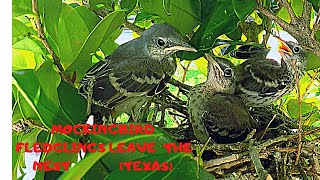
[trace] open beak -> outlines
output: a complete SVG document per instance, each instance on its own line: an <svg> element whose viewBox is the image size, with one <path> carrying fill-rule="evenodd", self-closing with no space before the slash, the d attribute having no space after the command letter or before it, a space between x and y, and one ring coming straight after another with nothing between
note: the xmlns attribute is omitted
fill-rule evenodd
<svg viewBox="0 0 320 180"><path fill-rule="evenodd" d="M286 53L292 55L293 53L292 51L286 43L286 42L278 37L276 37L278 41L279 44L278 45L277 49L279 52L280 53Z"/></svg>

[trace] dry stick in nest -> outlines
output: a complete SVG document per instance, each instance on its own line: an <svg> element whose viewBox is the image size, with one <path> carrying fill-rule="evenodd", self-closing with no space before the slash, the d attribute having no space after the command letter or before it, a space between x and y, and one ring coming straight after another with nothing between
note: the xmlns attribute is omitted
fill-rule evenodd
<svg viewBox="0 0 320 180"><path fill-rule="evenodd" d="M255 167L255 169L260 179L273 178L271 178L271 175L266 171L261 163L259 156L261 149L256 146L253 145L255 141L253 138L249 143L249 154L253 163Z"/></svg>
<svg viewBox="0 0 320 180"><path fill-rule="evenodd" d="M204 149L208 150L212 150L212 149L224 151L228 152L229 151L234 151L241 152L243 153L230 155L229 156L205 162L204 166L209 172L225 169L229 169L234 166L245 163L250 161L250 158L244 159L243 157L247 156L251 151L250 155L254 157L265 158L272 152L276 151L283 152L292 152L297 150L292 148L285 150L287 149L274 149L262 152L259 151L263 150L272 145L277 145L275 144L286 142L290 140L294 139L299 135L295 134L293 135L285 135L272 139L267 140L257 145L253 146L251 146L247 143L222 144L213 144ZM315 128L315 129L308 131L302 132L302 136L318 133L320 132L320 128ZM261 168L258 164L259 170L260 172ZM195 149L194 145L191 149ZM258 157L257 155L256 151L257 153L258 151ZM257 161L255 162L259 164ZM249 148L249 153L248 151Z"/></svg>
<svg viewBox="0 0 320 180"><path fill-rule="evenodd" d="M40 38L42 43L45 47L51 56L52 56L54 63L57 67L62 78L63 79L67 82L71 84L73 84L73 83L70 76L66 74L64 74L64 69L59 59L52 49L46 38L42 25L40 18L40 16L37 4L37 0L32 0L32 9L36 16L35 19L36 28L38 33L39 38Z"/></svg>

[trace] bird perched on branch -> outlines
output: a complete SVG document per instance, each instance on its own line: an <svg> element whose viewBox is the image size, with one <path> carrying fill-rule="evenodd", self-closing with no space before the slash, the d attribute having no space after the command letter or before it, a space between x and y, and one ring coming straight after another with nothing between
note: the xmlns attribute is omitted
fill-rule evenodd
<svg viewBox="0 0 320 180"><path fill-rule="evenodd" d="M246 106L239 97L233 95L236 87L235 82L234 65L229 61L218 57L214 60L213 56L209 54L205 54L206 58L208 61L208 74L206 82L198 85L191 89L189 95L189 99L188 110L193 129L194 129L195 135L201 143L205 143L210 136L216 143L232 143L244 140L249 132L255 127L256 123L251 117Z"/></svg>
<svg viewBox="0 0 320 180"><path fill-rule="evenodd" d="M196 52L196 50L189 45L175 29L167 24L155 24L148 29L138 38L132 40L120 46L109 56L92 66L87 72L85 76L80 82L79 93L92 102L92 106L89 111L94 114L98 113L107 117L111 114L113 118L125 112L131 115L136 113L147 100L154 95L160 93L164 88L167 81L176 69L176 61L172 54L178 51L191 51Z"/></svg>
<svg viewBox="0 0 320 180"><path fill-rule="evenodd" d="M258 107L262 107L268 105L292 91L295 86L295 73L297 73L299 80L303 75L306 63L306 58L307 52L300 46L296 43L291 41L286 42L277 37L279 43L277 50L281 57L281 60L277 60L266 58L269 50L265 48L262 48L246 45L230 53L230 56L241 59L248 59L236 67L237 85L236 92L243 100L247 106Z"/></svg>

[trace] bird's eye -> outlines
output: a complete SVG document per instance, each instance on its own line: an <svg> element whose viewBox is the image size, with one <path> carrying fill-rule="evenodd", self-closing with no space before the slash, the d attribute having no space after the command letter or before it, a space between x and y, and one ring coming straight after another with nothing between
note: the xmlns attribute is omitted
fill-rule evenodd
<svg viewBox="0 0 320 180"><path fill-rule="evenodd" d="M232 77L233 75L233 70L230 68L226 68L224 71L224 76L227 77Z"/></svg>
<svg viewBox="0 0 320 180"><path fill-rule="evenodd" d="M298 47L294 47L293 50L294 53L299 53L300 52L300 48Z"/></svg>
<svg viewBox="0 0 320 180"><path fill-rule="evenodd" d="M166 45L166 41L164 39L160 38L158 38L157 42L158 46L162 47Z"/></svg>

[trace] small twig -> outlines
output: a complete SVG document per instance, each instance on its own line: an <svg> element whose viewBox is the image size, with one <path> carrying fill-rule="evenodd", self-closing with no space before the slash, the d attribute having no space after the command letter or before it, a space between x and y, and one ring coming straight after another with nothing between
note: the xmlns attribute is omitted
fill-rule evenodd
<svg viewBox="0 0 320 180"><path fill-rule="evenodd" d="M302 14L302 19L304 23L305 28L308 28L305 30L309 30L309 26L311 18L311 12L312 8L311 3L308 2L310 1L305 0L307 1L304 1L303 9Z"/></svg>
<svg viewBox="0 0 320 180"><path fill-rule="evenodd" d="M50 132L50 130L49 130L43 126L40 126L36 124L32 123L32 121L28 120L24 120L26 121L22 121L29 126L40 129L45 131Z"/></svg>
<svg viewBox="0 0 320 180"><path fill-rule="evenodd" d="M141 34L146 30L142 28L138 27L140 26L133 25L135 24L128 22L130 21L125 20L124 23L125 27L126 27L140 35Z"/></svg>
<svg viewBox="0 0 320 180"><path fill-rule="evenodd" d="M260 149L253 145L255 140L253 139L252 139L249 144L251 144L251 145L248 150L249 150L249 154L253 163L255 167L255 169L258 175L261 180L265 180L267 176L270 176L270 174L266 171L262 165L260 160L259 155L261 149Z"/></svg>
<svg viewBox="0 0 320 180"><path fill-rule="evenodd" d="M272 118L269 122L267 126L264 131L259 140L263 140L262 139L266 133L269 127L274 120L276 118L277 114L274 114Z"/></svg>
<svg viewBox="0 0 320 180"><path fill-rule="evenodd" d="M64 74L64 69L59 59L55 53L52 49L46 38L45 34L43 30L42 24L40 18L39 12L37 4L37 0L32 0L32 7L33 11L35 14L36 15L35 20L37 30L39 38L41 39L41 41L45 47L52 57L55 65L56 65L62 77L65 81L70 83L73 84L72 80L71 82L71 77L68 75Z"/></svg>
<svg viewBox="0 0 320 180"><path fill-rule="evenodd" d="M204 168L208 168L220 165L226 163L227 163L238 160L240 158L239 154L231 154L233 155L226 156L221 158L209 160L210 161L205 161L204 164Z"/></svg>
<svg viewBox="0 0 320 180"><path fill-rule="evenodd" d="M192 86L187 85L179 81L172 78L171 78L168 83L172 84L172 85L176 86L180 89L184 89L189 91L192 87Z"/></svg>

